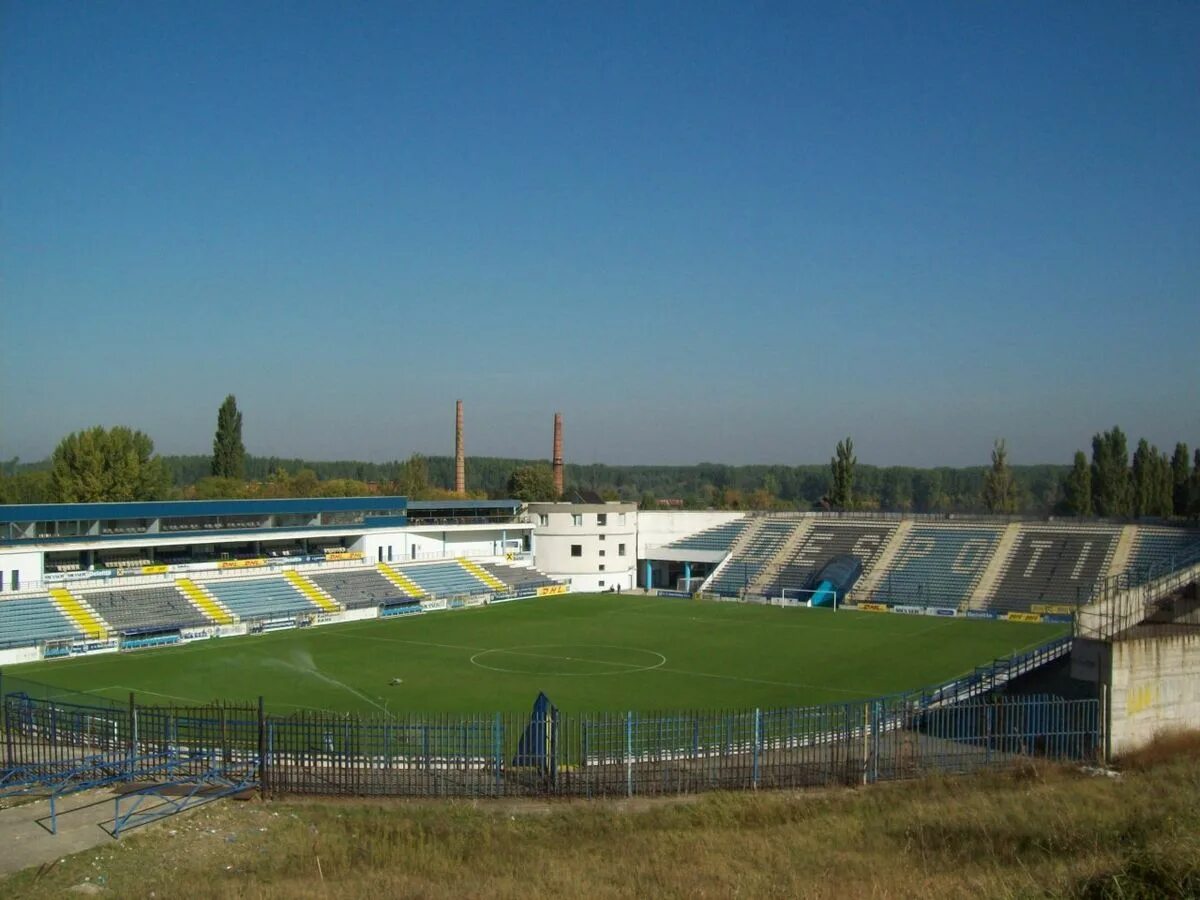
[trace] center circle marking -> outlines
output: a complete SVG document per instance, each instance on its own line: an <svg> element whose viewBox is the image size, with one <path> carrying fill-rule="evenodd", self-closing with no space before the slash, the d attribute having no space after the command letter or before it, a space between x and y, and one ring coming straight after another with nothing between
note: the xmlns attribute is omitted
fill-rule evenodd
<svg viewBox="0 0 1200 900"><path fill-rule="evenodd" d="M570 644L546 644L542 645L525 645L503 648L493 648L475 653L470 658L470 663L485 670L508 674L531 675L562 677L599 677L630 674L658 669L667 663L667 658L657 651L612 645ZM597 672L537 671L491 665L484 661L488 656L501 654L567 662L577 662L616 667L615 671ZM644 655L656 659L652 663L645 665L632 664L620 661L578 655L578 651L588 651L593 650L615 650ZM553 653L555 649L573 651L570 655L563 653Z"/></svg>

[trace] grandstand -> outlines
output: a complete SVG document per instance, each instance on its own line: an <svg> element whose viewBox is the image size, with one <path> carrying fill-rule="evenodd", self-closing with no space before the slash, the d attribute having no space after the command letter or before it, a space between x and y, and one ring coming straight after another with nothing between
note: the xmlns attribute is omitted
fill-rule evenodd
<svg viewBox="0 0 1200 900"><path fill-rule="evenodd" d="M670 542L665 546L671 549L713 551L728 552L734 544L750 524L750 520L744 518L708 528L693 535Z"/></svg>
<svg viewBox="0 0 1200 900"><path fill-rule="evenodd" d="M1186 529L1143 526L1138 528L1127 568L1132 583L1141 583L1154 573L1173 569L1175 560L1194 553L1200 549L1200 533Z"/></svg>
<svg viewBox="0 0 1200 900"><path fill-rule="evenodd" d="M985 600L985 608L994 612L1028 611L1037 606L1058 607L1067 612L1090 599L1099 579L1106 575L1120 532L1115 526L1073 524L1068 526L1027 525L1022 527L1012 550L1003 562L998 579Z"/></svg>
<svg viewBox="0 0 1200 900"><path fill-rule="evenodd" d="M860 522L832 520L816 520L799 544L766 582L762 592L771 596L780 596L785 589L798 589L806 587L809 578L835 557L848 555L860 558L865 573L870 571L872 563L887 544L896 527L895 523Z"/></svg>
<svg viewBox="0 0 1200 900"><path fill-rule="evenodd" d="M997 546L1003 529L997 526L952 524L942 525L915 524L904 539L891 564L878 582L872 600L895 604L914 604L956 608L969 601Z"/></svg>
<svg viewBox="0 0 1200 900"><path fill-rule="evenodd" d="M747 528L743 530L726 562L706 584L706 589L716 593L734 595L748 590L767 565L794 534L799 524L796 519L767 518L754 520Z"/></svg>

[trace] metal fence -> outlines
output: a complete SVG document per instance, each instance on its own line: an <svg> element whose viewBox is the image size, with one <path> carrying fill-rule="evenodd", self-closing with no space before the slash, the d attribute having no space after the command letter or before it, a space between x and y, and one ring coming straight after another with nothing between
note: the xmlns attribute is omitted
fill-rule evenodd
<svg viewBox="0 0 1200 900"><path fill-rule="evenodd" d="M264 714L262 705L217 703L200 708L142 706L132 696L127 704L87 702L6 677L3 684L4 743L0 795L38 788L61 791L122 781L191 781L260 787L264 792L337 796L414 796L481 797L526 796L601 797L687 793L716 789L745 789L864 783L992 768L1031 756L1070 760L1097 760L1102 748L1099 701L1039 696L972 697L955 703L905 697L797 708L691 712L572 714L548 706L529 714L360 717L311 712L282 716Z"/></svg>

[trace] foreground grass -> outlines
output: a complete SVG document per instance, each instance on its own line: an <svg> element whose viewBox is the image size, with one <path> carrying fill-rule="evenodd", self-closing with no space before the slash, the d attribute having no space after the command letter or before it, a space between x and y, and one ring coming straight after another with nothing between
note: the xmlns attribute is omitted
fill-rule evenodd
<svg viewBox="0 0 1200 900"><path fill-rule="evenodd" d="M104 885L107 896L203 897L390 896L527 898L531 896L645 897L1183 897L1200 895L1200 737L1192 734L1127 761L1119 778L1048 766L1033 766L1001 774L816 792L712 795L676 801L571 804L306 802L224 803L66 860L43 873L28 870L0 883L3 896L50 897L86 880Z"/></svg>

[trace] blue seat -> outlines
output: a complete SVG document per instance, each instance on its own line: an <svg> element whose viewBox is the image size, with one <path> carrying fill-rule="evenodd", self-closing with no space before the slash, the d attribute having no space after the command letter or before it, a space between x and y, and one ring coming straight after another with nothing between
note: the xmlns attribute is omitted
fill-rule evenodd
<svg viewBox="0 0 1200 900"><path fill-rule="evenodd" d="M244 619L253 619L294 613L315 611L319 608L282 577L260 579L205 582L203 586L215 596L238 617Z"/></svg>
<svg viewBox="0 0 1200 900"><path fill-rule="evenodd" d="M979 581L994 553L1002 532L998 527L972 526L936 526L914 525L897 554L892 565L882 576L877 585L877 595L886 602L953 607L968 599Z"/></svg>
<svg viewBox="0 0 1200 900"><path fill-rule="evenodd" d="M35 645L48 640L72 639L85 636L59 609L49 597L41 596L0 601L0 646L14 647Z"/></svg>

